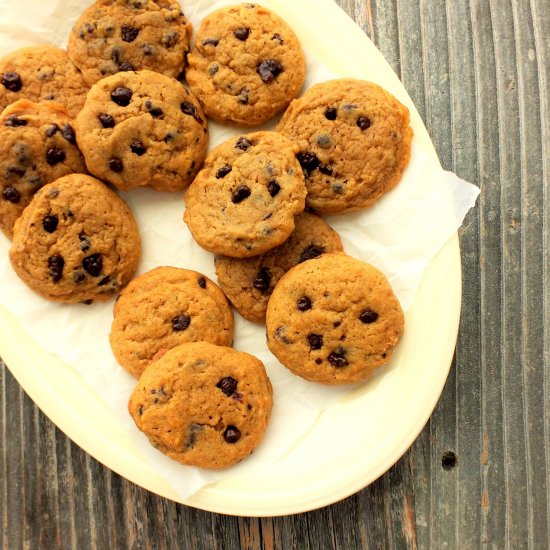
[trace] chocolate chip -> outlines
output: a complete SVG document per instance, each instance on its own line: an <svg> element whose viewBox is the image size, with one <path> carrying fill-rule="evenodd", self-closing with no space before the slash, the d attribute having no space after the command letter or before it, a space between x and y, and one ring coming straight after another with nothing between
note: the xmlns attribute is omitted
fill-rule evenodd
<svg viewBox="0 0 550 550"><path fill-rule="evenodd" d="M123 163L121 159L117 158L113 158L108 162L110 170L114 172L119 173L123 171Z"/></svg>
<svg viewBox="0 0 550 550"><path fill-rule="evenodd" d="M318 146L325 149L330 148L332 144L332 140L330 135L328 134L322 134L318 136L316 141Z"/></svg>
<svg viewBox="0 0 550 550"><path fill-rule="evenodd" d="M297 154L297 158L306 176L309 176L311 172L318 168L320 164L318 157L314 154L309 152L301 152Z"/></svg>
<svg viewBox="0 0 550 550"><path fill-rule="evenodd" d="M320 358L316 358L315 361L316 364L318 365L322 364L323 360Z"/></svg>
<svg viewBox="0 0 550 550"><path fill-rule="evenodd" d="M19 74L15 72L9 72L3 74L2 81L2 85L8 90L13 92L17 92L21 90L22 86L22 82L21 78Z"/></svg>
<svg viewBox="0 0 550 550"><path fill-rule="evenodd" d="M98 118L104 129L105 128L113 128L115 125L115 121L114 119L111 115L104 113L98 115Z"/></svg>
<svg viewBox="0 0 550 550"><path fill-rule="evenodd" d="M9 166L6 170L6 177L8 178L11 176L15 176L20 177L24 176L26 172L26 168L18 166Z"/></svg>
<svg viewBox="0 0 550 550"><path fill-rule="evenodd" d="M142 47L144 56L150 56L154 54L154 48L149 44L144 44Z"/></svg>
<svg viewBox="0 0 550 550"><path fill-rule="evenodd" d="M303 312L311 309L312 307L312 303L310 299L306 296L304 296L297 300L297 306L298 310Z"/></svg>
<svg viewBox="0 0 550 550"><path fill-rule="evenodd" d="M273 180L269 182L267 187L271 197L275 197L280 191L281 189L280 185L277 181Z"/></svg>
<svg viewBox="0 0 550 550"><path fill-rule="evenodd" d="M283 66L276 60L270 59L264 61L259 64L256 71L260 76L264 83L268 84L274 81L277 76L283 72Z"/></svg>
<svg viewBox="0 0 550 550"><path fill-rule="evenodd" d="M79 239L81 243L80 248L83 252L85 252L90 249L91 245L91 243L90 239L84 232L80 232L79 235Z"/></svg>
<svg viewBox="0 0 550 550"><path fill-rule="evenodd" d="M158 118L162 120L164 117L164 113L162 109L158 107L153 108L149 109L149 114L155 118Z"/></svg>
<svg viewBox="0 0 550 550"><path fill-rule="evenodd" d="M44 217L42 221L42 224L45 231L49 233L53 233L57 228L58 224L58 217L54 215L49 215L45 217Z"/></svg>
<svg viewBox="0 0 550 550"><path fill-rule="evenodd" d="M333 173L333 169L331 165L319 165L319 171L323 174L331 176Z"/></svg>
<svg viewBox="0 0 550 550"><path fill-rule="evenodd" d="M349 364L345 356L345 353L343 349L339 348L339 349L333 352L328 356L328 360L333 367L340 368L344 367Z"/></svg>
<svg viewBox="0 0 550 550"><path fill-rule="evenodd" d="M201 277L198 278L198 283L199 287L205 289L207 285L207 283L206 278L201 276Z"/></svg>
<svg viewBox="0 0 550 550"><path fill-rule="evenodd" d="M145 153L147 149L141 141L134 141L130 146L131 151L135 154L139 156L141 156Z"/></svg>
<svg viewBox="0 0 550 550"><path fill-rule="evenodd" d="M64 260L62 256L58 255L54 255L50 257L49 256L47 264L49 269L49 274L55 284L61 280L64 266Z"/></svg>
<svg viewBox="0 0 550 550"><path fill-rule="evenodd" d="M336 120L337 116L337 109L333 107L327 107L325 110L324 114L327 119L332 121Z"/></svg>
<svg viewBox="0 0 550 550"><path fill-rule="evenodd" d="M341 321L336 321L333 323L333 327L335 328L339 328L337 327L341 326Z"/></svg>
<svg viewBox="0 0 550 550"><path fill-rule="evenodd" d="M62 133L62 137L67 141L72 144L76 144L76 135L74 129L71 125L67 124L63 126Z"/></svg>
<svg viewBox="0 0 550 550"><path fill-rule="evenodd" d="M344 192L344 186L342 182L335 182L331 187L334 193L341 194Z"/></svg>
<svg viewBox="0 0 550 550"><path fill-rule="evenodd" d="M3 191L3 198L8 201L15 204L20 202L21 196L21 195L19 191L12 187L6 187Z"/></svg>
<svg viewBox="0 0 550 550"><path fill-rule="evenodd" d="M225 430L223 435L226 442L232 444L236 443L240 438L241 434L240 430L237 427L229 425Z"/></svg>
<svg viewBox="0 0 550 550"><path fill-rule="evenodd" d="M52 137L60 130L58 125L57 124L53 124L49 126L46 131L46 136L50 138Z"/></svg>
<svg viewBox="0 0 550 550"><path fill-rule="evenodd" d="M25 126L29 123L27 122L29 121L18 118L17 116L11 115L12 116L8 116L4 124L5 126L10 127L18 127Z"/></svg>
<svg viewBox="0 0 550 550"><path fill-rule="evenodd" d="M112 101L118 105L123 107L128 106L132 98L133 92L128 88L122 87L118 87L111 93L111 97Z"/></svg>
<svg viewBox="0 0 550 550"><path fill-rule="evenodd" d="M251 195L251 191L249 187L245 185L240 185L232 194L232 201L235 205L241 202L247 198Z"/></svg>
<svg viewBox="0 0 550 550"><path fill-rule="evenodd" d="M278 33L276 33L272 36L272 40L274 40L278 41L281 45L284 44L284 40L282 36Z"/></svg>
<svg viewBox="0 0 550 550"><path fill-rule="evenodd" d="M245 105L249 104L249 89L245 87L246 88L241 89L241 90L237 96L236 96L239 103Z"/></svg>
<svg viewBox="0 0 550 550"><path fill-rule="evenodd" d="M311 244L304 249L300 255L299 259L299 263L316 258L321 255L326 251L325 247L313 244Z"/></svg>
<svg viewBox="0 0 550 550"><path fill-rule="evenodd" d="M194 423L189 426L184 446L185 446L186 451L194 447L196 443L197 438L197 434L198 434L204 429L204 425Z"/></svg>
<svg viewBox="0 0 550 550"><path fill-rule="evenodd" d="M251 146L252 148L252 144L247 138L243 137L240 137L237 141L235 147L235 148L239 149L243 151L247 151Z"/></svg>
<svg viewBox="0 0 550 550"><path fill-rule="evenodd" d="M234 31L234 34L236 38L242 41L246 41L249 36L250 32L250 30L251 29L242 27L243 28L239 28Z"/></svg>
<svg viewBox="0 0 550 550"><path fill-rule="evenodd" d="M262 292L266 292L270 287L272 279L272 274L270 270L266 267L262 267L257 274L253 280L252 284L254 288Z"/></svg>
<svg viewBox="0 0 550 550"><path fill-rule="evenodd" d="M187 315L183 314L172 319L172 327L174 331L179 332L186 330L189 326L191 322L191 318Z"/></svg>
<svg viewBox="0 0 550 550"><path fill-rule="evenodd" d="M323 339L322 335L314 334L316 333L312 333L307 336L307 337L310 347L311 350L318 350L322 348L323 344Z"/></svg>
<svg viewBox="0 0 550 550"><path fill-rule="evenodd" d="M367 117L359 117L357 120L357 125L362 131L366 130L371 126L371 122L369 118Z"/></svg>
<svg viewBox="0 0 550 550"><path fill-rule="evenodd" d="M211 37L204 39L202 43L203 45L204 46L211 45L215 47L216 46L219 44L219 39Z"/></svg>
<svg viewBox="0 0 550 550"><path fill-rule="evenodd" d="M374 322L378 319L379 315L377 312L372 309L367 307L359 316L359 318L362 322L366 324L370 324Z"/></svg>
<svg viewBox="0 0 550 550"><path fill-rule="evenodd" d="M171 32L164 35L161 41L162 45L166 47L166 48L170 48L176 45L179 37L179 33L175 31Z"/></svg>
<svg viewBox="0 0 550 550"><path fill-rule="evenodd" d="M103 267L103 260L101 254L93 254L88 256L83 259L82 264L83 268L91 275L95 277L99 276L101 274Z"/></svg>
<svg viewBox="0 0 550 550"><path fill-rule="evenodd" d="M86 24L83 24L79 33L80 38L84 38L85 35L88 34L92 33L95 29L93 25L89 23L84 23Z"/></svg>
<svg viewBox="0 0 550 550"><path fill-rule="evenodd" d="M169 131L163 139L164 142L167 143L170 141L174 140L177 135L177 131Z"/></svg>
<svg viewBox="0 0 550 550"><path fill-rule="evenodd" d="M217 171L216 176L217 179L222 179L232 171L232 167L228 165L224 165Z"/></svg>
<svg viewBox="0 0 550 550"><path fill-rule="evenodd" d="M210 76L213 76L218 72L219 68L218 64L213 63L213 64L210 65L208 69L208 72Z"/></svg>
<svg viewBox="0 0 550 550"><path fill-rule="evenodd" d="M49 165L52 166L64 161L66 158L66 153L62 149L56 148L49 148L46 153L46 160Z"/></svg>
<svg viewBox="0 0 550 550"><path fill-rule="evenodd" d="M130 63L126 61L123 62L119 64L118 71L121 72L128 72L133 71L135 70L134 66Z"/></svg>
<svg viewBox="0 0 550 550"><path fill-rule="evenodd" d="M217 383L216 387L222 390L225 395L230 396L234 394L237 388L238 382L234 378L230 377L225 377Z"/></svg>
<svg viewBox="0 0 550 550"><path fill-rule="evenodd" d="M43 176L39 175L35 175L28 178L28 181L31 185L36 186L41 186L45 184L45 180Z"/></svg>
<svg viewBox="0 0 550 550"><path fill-rule="evenodd" d="M79 284L83 283L86 279L86 276L84 272L80 270L76 271L74 271L72 275L72 280L75 284Z"/></svg>
<svg viewBox="0 0 550 550"><path fill-rule="evenodd" d="M110 282L110 276L106 276L99 281L98 286L104 286Z"/></svg>
<svg viewBox="0 0 550 550"><path fill-rule="evenodd" d="M197 109L193 104L186 102L182 102L180 106L182 112L187 115L192 116L195 120L201 124L203 123L203 119L200 116Z"/></svg>
<svg viewBox="0 0 550 550"><path fill-rule="evenodd" d="M342 109L346 111L352 111L356 109L357 109L357 105L353 104L346 104L342 106Z"/></svg>
<svg viewBox="0 0 550 550"><path fill-rule="evenodd" d="M137 37L139 33L139 29L133 27L125 24L124 23L121 27L121 34L122 40L129 43L134 41Z"/></svg>

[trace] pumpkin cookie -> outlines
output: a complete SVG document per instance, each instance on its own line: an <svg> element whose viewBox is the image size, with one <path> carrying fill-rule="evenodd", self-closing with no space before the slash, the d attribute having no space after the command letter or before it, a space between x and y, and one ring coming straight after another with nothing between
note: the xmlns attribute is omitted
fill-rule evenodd
<svg viewBox="0 0 550 550"><path fill-rule="evenodd" d="M183 344L169 351L160 359L154 362L144 371L129 401L129 411L139 429L148 437L151 444L165 454L183 464L214 469L227 467L245 458L258 446L264 434L272 409L272 387L262 363L251 355L228 348L202 342Z"/></svg>

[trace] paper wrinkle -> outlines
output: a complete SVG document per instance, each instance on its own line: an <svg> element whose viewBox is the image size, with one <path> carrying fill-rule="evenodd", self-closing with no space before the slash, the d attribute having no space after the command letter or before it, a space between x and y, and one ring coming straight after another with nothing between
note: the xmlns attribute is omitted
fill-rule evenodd
<svg viewBox="0 0 550 550"><path fill-rule="evenodd" d="M321 412L329 407L350 388L330 388L308 382L292 374L278 363L266 348L265 327L247 322L236 313L235 348L249 352L263 360L274 387L274 410L265 438L253 455L237 465L226 470L210 472L178 464L154 449L137 429L127 411L127 401L136 381L114 361L108 342L114 301L90 305L62 305L50 303L36 295L15 276L7 259L9 240L0 234L0 304L18 319L31 338L44 349L75 369L104 402L111 408L137 450L183 499L210 483L251 471L269 472L270 467L283 457L313 427ZM474 205L479 192L476 187L443 170L417 146L413 140L411 161L400 184L369 210L338 216L330 216L327 220L341 235L346 252L379 268L387 275L405 310L412 304L426 266L448 240L456 233L469 209ZM122 194L129 203L137 219L143 241L143 255L139 268L140 274L160 265L170 265L198 270L216 281L213 258L195 243L182 219L184 207L182 194L164 194L144 189ZM13 13L13 4L0 6L0 43L4 52L26 45L49 42L64 46L75 19L90 2L77 0L37 3L33 0L19 0L16 10L26 15L23 21ZM228 0L186 1L183 6L196 31L205 14L217 8L236 3ZM308 70L305 90L315 83L342 76L330 72L321 61L308 54ZM210 148L243 131L210 123ZM264 127L274 129L274 121Z"/></svg>

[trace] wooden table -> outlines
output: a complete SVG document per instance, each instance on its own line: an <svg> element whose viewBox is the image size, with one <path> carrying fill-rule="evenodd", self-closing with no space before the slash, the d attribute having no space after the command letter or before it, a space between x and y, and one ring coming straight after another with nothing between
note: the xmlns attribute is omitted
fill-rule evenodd
<svg viewBox="0 0 550 550"><path fill-rule="evenodd" d="M2 549L171 548L233 549L381 548L546 549L550 534L550 463L549 282L548 175L550 156L549 54L550 1L542 0L338 0L340 4L372 38L403 81L424 120L444 167L483 188L477 210L470 212L460 233L463 265L463 310L455 362L439 404L418 440L387 474L358 494L327 508L298 516L270 519L237 518L202 512L159 498L112 473L74 445L36 408L2 364L0 372L1 398L0 418Z"/></svg>

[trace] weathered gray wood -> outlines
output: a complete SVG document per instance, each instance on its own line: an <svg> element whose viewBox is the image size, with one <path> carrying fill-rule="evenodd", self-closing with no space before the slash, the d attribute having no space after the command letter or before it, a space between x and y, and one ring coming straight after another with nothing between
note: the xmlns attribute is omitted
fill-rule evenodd
<svg viewBox="0 0 550 550"><path fill-rule="evenodd" d="M2 549L30 548L234 549L284 549L485 548L547 548L550 534L550 375L549 215L550 103L548 91L550 58L550 0L337 0L380 48L404 83L428 128L444 166L483 188L478 208L469 214L460 233L463 268L463 309L456 355L443 395L430 421L410 450L387 474L356 495L325 509L286 518L236 518L194 510L157 497L113 474L73 444L39 412L1 363L0 368L0 453ZM441 462L448 451L456 454L456 464Z"/></svg>

